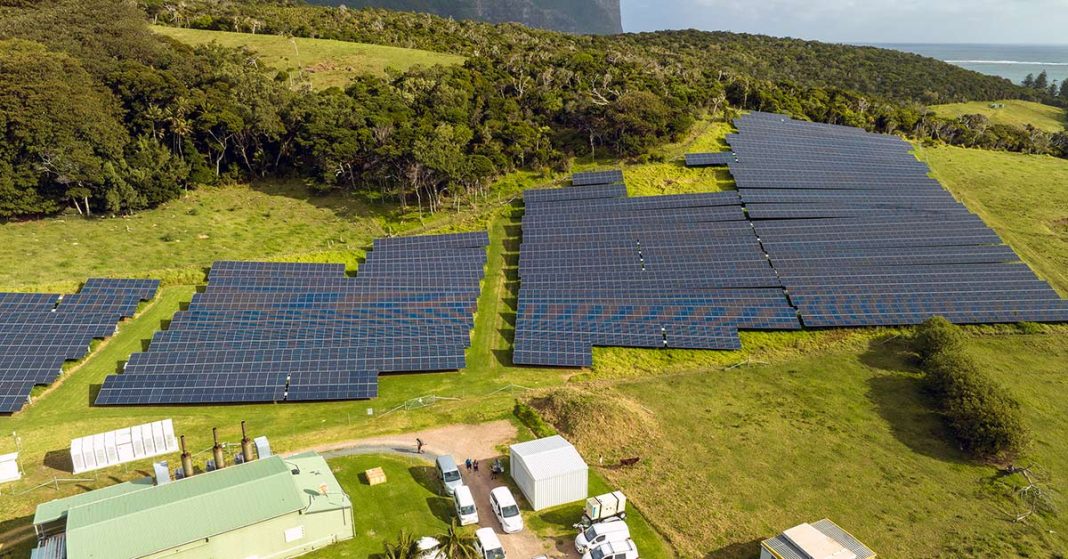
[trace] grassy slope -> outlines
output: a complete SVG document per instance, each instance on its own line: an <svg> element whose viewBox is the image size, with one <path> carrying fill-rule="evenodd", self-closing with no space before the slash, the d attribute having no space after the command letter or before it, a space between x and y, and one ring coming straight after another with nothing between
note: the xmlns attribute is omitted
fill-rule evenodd
<svg viewBox="0 0 1068 559"><path fill-rule="evenodd" d="M730 416L734 425L761 420L759 413L737 414L733 410L764 410L770 401L787 410L810 410L820 422L837 425L852 456L886 456L891 474L905 476L911 468L933 468L932 479L951 474L952 483L986 470L954 463L947 469L923 457L932 438L921 432L938 426L920 422L920 432L905 432L896 446L887 437L867 435L880 429L900 433L890 417L873 416L866 379L874 373L866 361L889 361L891 370L905 368L897 356L868 350L869 339L891 331L841 331L743 335L747 353L601 350L593 372L515 368L509 364L514 321L518 224L507 201L519 190L546 179L527 175L508 178L481 206L459 215L443 214L428 221L345 197L307 198L294 186L276 185L204 190L131 221L143 231L172 225L182 237L180 243L164 243L156 235L122 236L125 220L59 221L0 225L0 247L21 262L34 257L41 269L10 271L3 281L24 287L75 283L89 273L166 275L178 284L196 275L215 258L310 258L354 260L352 253L381 231L468 230L491 226L492 247L466 371L459 373L383 377L380 398L371 402L238 406L203 407L93 408L88 405L92 385L98 384L192 294L192 287L171 286L136 319L128 323L77 371L27 410L10 418L0 418L0 432L17 431L23 440L27 480L10 487L20 491L55 476L65 450L71 437L171 416L196 450L210 447L210 427L218 425L225 440L237 440L239 420L248 419L254 432L269 434L277 450L286 451L320 443L448 423L485 421L509 416L515 393L509 386L550 387L571 379L632 377L697 370L703 374L641 384L650 395L671 385L705 398L682 407L673 398L659 415L690 413L703 441L693 444L694 431L672 431L667 449L699 454L707 447L734 459L733 444L759 439L759 428L739 439L719 439L719 424L702 422L718 405L730 408L717 421ZM1048 336L991 338L1001 363L1027 362L1029 369L1042 369L1049 385L1017 384L1030 411L1045 420L1039 457L1055 468L1056 435L1068 435L1055 413L1065 403L1050 399L1051 389L1065 380L1021 339L1046 344L1064 337L1063 328ZM782 511L732 527L673 535L679 551L719 549L722 557L754 549L744 534L765 536L788 525ZM87 483L39 489L26 495L0 494L0 530L26 522L36 503L138 475L147 463L106 472ZM627 167L626 172L638 192L724 188L716 176L678 180L687 174L666 163ZM882 491L859 501L869 509L884 509L877 517L884 525L905 526L918 507L934 507L929 500L942 499L927 483L911 497L928 501L905 506ZM947 184L984 168L1004 155L984 152L955 166L942 148L923 152ZM822 487L821 466L776 480L778 496L785 500L788 493L809 494L808 511L820 517L813 487ZM720 515L743 517L760 507L742 491L724 491L716 502L694 501ZM670 492L649 493L663 472L642 470L642 487L635 486L636 504L655 518L657 501L675 499ZM858 488L878 481L865 471L886 469L866 459L842 470L843 484ZM989 207L989 220L1023 228L1037 218L1010 205ZM409 399L431 393L461 399L413 411L381 414ZM931 545L968 547L979 534L943 524L943 537ZM713 150L725 130L714 125L688 143L693 150ZM786 371L795 384L744 389L752 370L760 370L769 384ZM92 245L95 251L61 255L64 263L45 247L58 241ZM824 394L801 389L810 375L824 382L846 377L841 389ZM1048 172L1046 158L1027 157L1013 161L1015 173ZM179 250L204 230L221 243L210 251ZM749 358L776 364L762 369L735 369L708 375L709 369L721 369ZM967 498L949 500L944 514L972 518ZM1028 252L1006 235L1036 268L1043 267L1042 237L1035 237L1036 249ZM759 464L751 450L739 453L736 476ZM711 392L691 383L722 377L744 384L715 386ZM788 415L775 420L785 429L810 424L810 418ZM696 463L684 490L693 493L693 476L715 476L704 463ZM891 408L919 409L915 395L905 392ZM961 178L964 200L976 208L970 189L980 185ZM288 240L276 246L262 244L268 237ZM688 146L669 146L669 157L686 150ZM10 438L0 438L0 453L12 446ZM983 487L975 484L970 491L981 495ZM980 551L994 544L980 542Z"/></svg>
<svg viewBox="0 0 1068 559"><path fill-rule="evenodd" d="M930 165L936 177L960 200L977 213L1041 276L1048 281L1064 295L1068 296L1068 186L1068 161L1056 158L948 147L918 149L919 157Z"/></svg>
<svg viewBox="0 0 1068 559"><path fill-rule="evenodd" d="M941 422L925 404L918 377L892 343L873 342L867 349L803 358L780 364L674 377L669 381L643 379L617 386L618 392L654 412L659 436L648 442L638 469L609 471L609 477L645 507L645 512L679 549L681 555L728 559L757 557L759 540L789 526L826 517L834 519L886 557L1037 557L1068 549L1068 518L1036 519L1019 525L1009 521L1014 510L1004 482L995 481L993 468L969 464L946 439ZM1047 468L1055 481L1068 475L1063 446L1068 427L1061 411L1068 406L1063 364L1068 360L1068 340L1062 335L988 337L974 340L974 348L992 372L1022 398L1039 443L1029 458ZM596 441L586 441L585 452L599 452ZM1028 375L1018 375L1023 357Z"/></svg>
<svg viewBox="0 0 1068 559"><path fill-rule="evenodd" d="M998 102L1005 105L1002 109L993 109L990 102L974 102L938 105L930 107L937 115L948 118L955 118L970 114L979 114L987 117L994 123L1023 127L1029 124L1039 129L1050 132L1064 131L1068 124L1068 115L1064 109L1033 102L1017 100L1007 100Z"/></svg>
<svg viewBox="0 0 1068 559"><path fill-rule="evenodd" d="M239 33L154 26L154 31L191 45L198 45L214 42L226 47L247 47L259 54L268 66L277 70L293 71L298 70L306 72L312 86L318 90L336 86L345 87L354 75L369 73L383 76L388 68L403 71L417 65L424 66L462 64L464 57L419 50L332 40L300 38L290 39L275 35Z"/></svg>

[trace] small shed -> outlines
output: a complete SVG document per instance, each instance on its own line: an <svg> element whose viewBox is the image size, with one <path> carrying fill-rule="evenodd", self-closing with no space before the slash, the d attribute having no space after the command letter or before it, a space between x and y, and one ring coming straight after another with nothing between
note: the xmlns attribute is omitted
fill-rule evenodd
<svg viewBox="0 0 1068 559"><path fill-rule="evenodd" d="M872 559L876 557L875 553L856 538L842 529L827 518L817 522L802 524L786 531L775 537L763 541L761 547L761 559Z"/></svg>
<svg viewBox="0 0 1068 559"><path fill-rule="evenodd" d="M586 499L588 495L588 467L573 445L560 436L553 436L510 446L510 474L535 511Z"/></svg>

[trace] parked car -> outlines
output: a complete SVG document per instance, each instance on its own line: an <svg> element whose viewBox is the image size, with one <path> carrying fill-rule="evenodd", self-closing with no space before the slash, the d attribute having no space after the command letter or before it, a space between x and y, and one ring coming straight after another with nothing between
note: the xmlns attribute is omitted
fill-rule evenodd
<svg viewBox="0 0 1068 559"><path fill-rule="evenodd" d="M477 524L479 521L476 505L470 488L466 486L459 486L454 491L453 497L454 503L454 508L461 525Z"/></svg>
<svg viewBox="0 0 1068 559"><path fill-rule="evenodd" d="M502 529L505 533L514 533L523 530L523 520L516 502L513 496L507 487L501 487L494 488L490 493L490 502L493 512L497 518L501 525Z"/></svg>
<svg viewBox="0 0 1068 559"><path fill-rule="evenodd" d="M457 487L464 485L460 471L454 459L448 455L444 455L437 458L436 463L439 476L448 495L452 495Z"/></svg>
<svg viewBox="0 0 1068 559"><path fill-rule="evenodd" d="M479 559L507 559L501 542L492 528L481 528L475 532L475 546Z"/></svg>
<svg viewBox="0 0 1068 559"><path fill-rule="evenodd" d="M615 522L605 522L592 525L579 533L575 541L575 547L579 554L583 554L592 547L596 547L605 542L625 541L630 539L630 535L629 528L625 522L621 521Z"/></svg>
<svg viewBox="0 0 1068 559"><path fill-rule="evenodd" d="M596 547L591 548L583 555L583 559L639 559L638 549L632 539L628 539L624 541L607 541Z"/></svg>

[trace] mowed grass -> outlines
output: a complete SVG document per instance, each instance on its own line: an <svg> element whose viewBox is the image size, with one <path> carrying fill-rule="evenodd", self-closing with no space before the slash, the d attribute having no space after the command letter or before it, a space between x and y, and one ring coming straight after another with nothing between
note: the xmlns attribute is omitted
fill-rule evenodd
<svg viewBox="0 0 1068 559"><path fill-rule="evenodd" d="M918 157L929 164L935 177L971 210L979 215L1044 279L1048 281L1064 296L1068 296L1068 160L1050 157L950 147L917 148Z"/></svg>
<svg viewBox="0 0 1068 559"><path fill-rule="evenodd" d="M879 339L861 351L841 351L762 366L620 383L611 388L602 383L588 387L601 397L623 396L654 416L653 437L636 442L643 461L633 469L605 469L607 477L643 506L643 512L683 556L716 559L748 559L759 556L759 541L799 523L830 517L885 557L1056 557L1068 552L1068 517L1042 516L1018 524L1011 521L1023 508L1010 494L1023 479L999 477L995 468L970 463L948 439L941 419L932 411L920 381L898 339ZM1068 474L1068 455L1064 451L1068 423L1062 411L1068 407L1068 377L1063 368L1068 359L1068 337L1061 333L1042 335L1008 335L973 338L970 346L990 373L1020 398L1038 444L1020 464L1038 464L1057 486ZM595 436L578 442L587 456L606 451ZM615 423L627 430L628 418L618 417Z"/></svg>
<svg viewBox="0 0 1068 559"><path fill-rule="evenodd" d="M387 455L356 455L328 460L331 469L352 502L355 531L354 539L329 546L304 557L318 559L367 558L384 553L384 543L396 541L401 529L418 539L425 536L435 537L446 531L453 513L452 500L442 495L434 467L427 462L412 458ZM366 470L381 466L387 478L386 484L369 486L364 475Z"/></svg>
<svg viewBox="0 0 1068 559"><path fill-rule="evenodd" d="M990 107L994 103L982 101L931 106L930 108L939 116L947 118L956 118L966 115L978 114L987 117L994 123L1014 126L1023 128L1029 125L1048 132L1055 132L1064 131L1068 125L1068 113L1061 108L1028 101L1016 100L1007 100L995 102L1005 106L1001 108Z"/></svg>
<svg viewBox="0 0 1068 559"><path fill-rule="evenodd" d="M152 26L153 31L193 46L212 43L231 48L246 48L256 53L267 66L278 71L297 72L306 74L313 88L345 87L354 76L362 74L385 75L387 69L404 71L416 66L451 65L464 63L465 57L421 50L334 40L302 38L289 38L277 35L241 33L156 26Z"/></svg>

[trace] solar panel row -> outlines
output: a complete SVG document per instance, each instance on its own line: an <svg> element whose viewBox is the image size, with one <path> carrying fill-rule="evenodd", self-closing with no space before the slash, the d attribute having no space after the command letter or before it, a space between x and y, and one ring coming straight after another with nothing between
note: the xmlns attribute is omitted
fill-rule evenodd
<svg viewBox="0 0 1068 559"><path fill-rule="evenodd" d="M187 310L177 313L168 330L156 333L146 352L132 355L122 374L107 377L96 400L96 405L132 405L309 401L365 399L377 396L379 373L449 370L463 368L489 240L484 233L378 239L355 278L348 278L341 264L218 262L211 268L207 290L194 296Z"/></svg>
<svg viewBox="0 0 1068 559"><path fill-rule="evenodd" d="M62 373L63 362L80 359L87 354L92 340L113 335L118 321L135 314L139 303L154 297L159 285L157 280L94 279L87 281L78 293L71 295L28 293L0 293L0 413L14 413L27 403L34 386L50 384Z"/></svg>
<svg viewBox="0 0 1068 559"><path fill-rule="evenodd" d="M628 199L623 184L572 189L526 191L519 265L520 287L513 360L517 364L556 366L591 366L593 346L619 346L653 348L732 349L740 347L737 329L799 329L796 311L788 304L781 286L745 216L737 193L731 192Z"/></svg>
<svg viewBox="0 0 1068 559"><path fill-rule="evenodd" d="M777 114L752 113L735 121L739 132L727 139L738 159L729 165L750 219L772 264L807 327L915 324L937 314L958 323L975 323L1068 321L1068 304L1034 274L996 234L928 176L928 167L911 156L911 145L895 137L872 134L850 128L795 121Z"/></svg>

